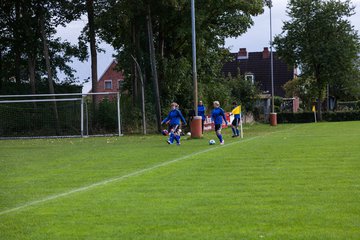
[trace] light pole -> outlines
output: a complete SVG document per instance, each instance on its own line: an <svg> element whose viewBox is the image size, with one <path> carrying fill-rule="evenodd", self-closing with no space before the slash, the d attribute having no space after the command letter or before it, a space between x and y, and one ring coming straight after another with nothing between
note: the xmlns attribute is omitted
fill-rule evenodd
<svg viewBox="0 0 360 240"><path fill-rule="evenodd" d="M271 74L271 98L272 96L271 104L271 108L270 119L270 123L272 126L276 126L277 124L277 116L275 112L274 105L274 68L273 49L273 43L272 24L272 0L266 0L265 2L268 7L269 7L270 17L270 56Z"/></svg>
<svg viewBox="0 0 360 240"><path fill-rule="evenodd" d="M271 83L272 101L272 113L276 112L274 110L274 69L273 52L273 43L272 26L272 1L270 0L270 6L269 4L270 14L270 49L271 67Z"/></svg>
<svg viewBox="0 0 360 240"><path fill-rule="evenodd" d="M193 92L194 104L195 116L198 116L198 111L197 107L198 99L198 95L197 76L196 57L196 39L195 20L195 0L191 0L191 10L192 30L192 48L193 68L193 88L194 86Z"/></svg>
<svg viewBox="0 0 360 240"><path fill-rule="evenodd" d="M195 19L195 0L191 0L191 6L192 38L192 47L193 69L193 96L195 116L194 115L193 119L190 124L192 138L201 138L202 136L202 117L198 116L198 106L197 108L198 100L198 88L197 77L196 56L196 40Z"/></svg>

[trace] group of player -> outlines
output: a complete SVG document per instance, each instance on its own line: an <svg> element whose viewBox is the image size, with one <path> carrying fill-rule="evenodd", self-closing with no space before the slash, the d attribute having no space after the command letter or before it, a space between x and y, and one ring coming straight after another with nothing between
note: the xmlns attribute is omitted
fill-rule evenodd
<svg viewBox="0 0 360 240"><path fill-rule="evenodd" d="M166 142L169 144L173 144L175 140L177 145L180 145L181 132L180 125L181 121L184 127L187 123L179 108L179 106L177 103L173 102L170 107L171 107L170 111L168 115L162 122L162 124L168 124L168 130L162 133L165 135L170 135ZM214 107L211 113L211 118L214 123L215 131L217 137L219 140L221 146L225 143L221 132L223 120L227 126L228 124L226 117L225 112L220 106L219 101L213 101L213 107ZM234 118L231 124L233 135L232 137L239 137L240 133L238 128L240 121L240 111L234 111L235 109L239 108L236 102L233 102L233 112ZM202 101L199 101L198 108L198 115L202 117L202 131L204 131L204 125L206 118L205 114L206 112L206 107L204 106Z"/></svg>

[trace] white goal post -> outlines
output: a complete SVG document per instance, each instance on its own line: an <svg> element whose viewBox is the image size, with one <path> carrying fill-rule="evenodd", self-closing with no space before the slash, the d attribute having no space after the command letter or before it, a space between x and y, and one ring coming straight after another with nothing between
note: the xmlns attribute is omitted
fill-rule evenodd
<svg viewBox="0 0 360 240"><path fill-rule="evenodd" d="M0 95L0 139L17 138L30 138L69 137L102 136L122 136L121 126L120 101L120 93L114 92L102 92L100 93L73 93L51 94L6 95ZM103 110L98 112L90 112L88 105L96 104L97 109ZM92 102L94 95L96 103ZM89 121L92 121L92 126L89 125ZM98 120L95 122L95 115ZM106 124L100 121L107 121Z"/></svg>

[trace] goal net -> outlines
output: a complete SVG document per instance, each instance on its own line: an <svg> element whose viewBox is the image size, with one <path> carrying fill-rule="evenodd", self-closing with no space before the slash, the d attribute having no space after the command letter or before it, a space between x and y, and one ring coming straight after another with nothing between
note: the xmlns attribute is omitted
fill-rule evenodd
<svg viewBox="0 0 360 240"><path fill-rule="evenodd" d="M113 135L121 135L120 114L120 95L116 93L104 93L80 94L50 94L28 95L0 95L0 138L29 138L52 137L74 137L98 135L100 136Z"/></svg>

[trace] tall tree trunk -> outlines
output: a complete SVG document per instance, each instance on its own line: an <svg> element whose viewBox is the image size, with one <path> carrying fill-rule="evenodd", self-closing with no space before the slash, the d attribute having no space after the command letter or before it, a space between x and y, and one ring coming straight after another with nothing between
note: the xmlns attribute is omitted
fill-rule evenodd
<svg viewBox="0 0 360 240"><path fill-rule="evenodd" d="M132 84L132 91L133 89L132 96L132 102L133 106L136 106L138 101L138 75L137 66L136 62L133 62L133 66L132 69L133 73ZM133 48L133 56L131 57L137 56L136 51L137 53L136 44L136 25L134 24L132 24L132 43L134 47Z"/></svg>
<svg viewBox="0 0 360 240"><path fill-rule="evenodd" d="M31 56L29 56L28 59L28 65L29 77L31 89L31 94L36 94L36 88L35 71L35 58Z"/></svg>
<svg viewBox="0 0 360 240"><path fill-rule="evenodd" d="M3 69L2 64L3 66L2 61L2 52L0 48L0 94L2 93L3 81Z"/></svg>
<svg viewBox="0 0 360 240"><path fill-rule="evenodd" d="M36 94L36 88L35 71L35 67L36 57L33 56L29 54L28 59L28 71L30 83L31 89L31 94ZM32 114L32 118L35 119L35 113L37 106L36 102L33 102L34 113ZM30 125L33 126L33 123ZM32 98L35 99L35 97Z"/></svg>
<svg viewBox="0 0 360 240"><path fill-rule="evenodd" d="M3 64L2 59L2 52L0 48L0 94L2 94L4 80L4 76L2 62Z"/></svg>
<svg viewBox="0 0 360 240"><path fill-rule="evenodd" d="M16 83L19 84L20 84L21 80L20 68L21 64L21 50L20 48L21 42L19 34L19 28L20 10L20 2L21 1L17 0L15 2L15 22L16 22L14 31L15 45L15 75Z"/></svg>
<svg viewBox="0 0 360 240"><path fill-rule="evenodd" d="M86 6L88 19L89 33L90 50L91 56L91 71L92 89L92 93L94 93L98 92L97 86L98 81L97 70L97 58L96 41L94 11L94 0L86 0ZM92 100L93 98L93 126L96 125L97 119L96 121L97 106L98 104L96 95L93 95Z"/></svg>
<svg viewBox="0 0 360 240"><path fill-rule="evenodd" d="M317 109L316 116L318 121L322 121L322 106L323 92L324 86L322 82L320 71L320 66L318 65L314 65L315 72L314 74L317 84L317 92L318 90L317 97Z"/></svg>
<svg viewBox="0 0 360 240"><path fill-rule="evenodd" d="M166 85L165 78L165 70L166 72L164 61L165 63L165 34L164 25L163 21L160 21L159 24L159 32L158 37L159 35L158 46L158 50L160 58L159 62L158 63L159 75L158 77L159 85L160 90L162 85L163 87L165 83Z"/></svg>
<svg viewBox="0 0 360 240"><path fill-rule="evenodd" d="M158 77L156 63L155 52L153 36L152 24L151 15L150 5L148 5L147 25L148 31L149 50L150 54L151 71L152 71L153 84L155 95L156 116L157 123L157 127L159 132L161 131L161 112L160 97L159 90Z"/></svg>
<svg viewBox="0 0 360 240"><path fill-rule="evenodd" d="M160 21L160 25L159 40L159 46L160 56L163 61L165 54L165 34L164 25L163 21Z"/></svg>
<svg viewBox="0 0 360 240"><path fill-rule="evenodd" d="M318 121L322 121L322 96L323 98L322 94L322 90L320 89L318 93L317 109L317 119Z"/></svg>
<svg viewBox="0 0 360 240"><path fill-rule="evenodd" d="M45 30L45 19L43 14L40 14L40 30L42 38L43 44L43 52L45 60L48 78L49 89L49 93L51 94L55 94L52 71L50 62L49 49L47 42L47 40ZM53 101L53 109L55 117L56 125L56 134L60 136L60 125L59 118L56 101ZM55 99L55 95L51 98Z"/></svg>

